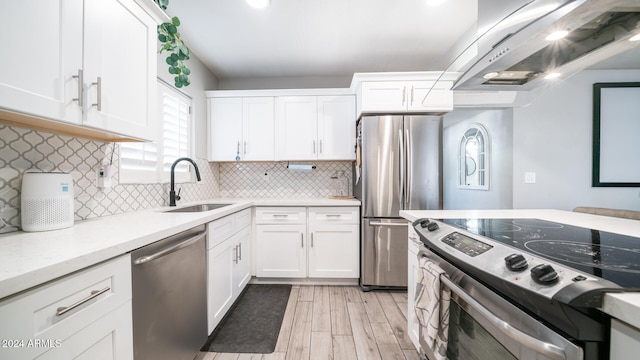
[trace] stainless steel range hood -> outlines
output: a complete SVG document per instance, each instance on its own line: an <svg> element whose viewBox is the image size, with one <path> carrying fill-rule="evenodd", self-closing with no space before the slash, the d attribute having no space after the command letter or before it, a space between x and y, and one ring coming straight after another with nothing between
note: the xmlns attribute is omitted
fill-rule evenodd
<svg viewBox="0 0 640 360"><path fill-rule="evenodd" d="M457 90L524 91L548 84L548 77L558 76L564 78L613 56L640 45L640 41L630 41L640 36L640 0L536 0L526 4L486 32L477 41L478 57L456 82L453 88ZM557 31L566 31L568 35L557 40L547 40L548 36Z"/></svg>

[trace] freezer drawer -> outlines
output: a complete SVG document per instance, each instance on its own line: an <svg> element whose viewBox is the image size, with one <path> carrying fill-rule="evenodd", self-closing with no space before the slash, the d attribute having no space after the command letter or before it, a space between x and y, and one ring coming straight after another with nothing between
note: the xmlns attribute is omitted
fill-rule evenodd
<svg viewBox="0 0 640 360"><path fill-rule="evenodd" d="M361 236L361 286L366 287L407 287L407 255L408 249L407 240L408 236L407 221L403 219L385 219L363 218Z"/></svg>

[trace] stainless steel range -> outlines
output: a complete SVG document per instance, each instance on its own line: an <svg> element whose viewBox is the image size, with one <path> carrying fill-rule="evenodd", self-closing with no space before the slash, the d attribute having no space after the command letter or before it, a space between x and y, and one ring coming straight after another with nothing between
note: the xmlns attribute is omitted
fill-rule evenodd
<svg viewBox="0 0 640 360"><path fill-rule="evenodd" d="M423 244L419 257L426 257L443 269L447 276L440 276L442 285L452 290L448 334L447 358L452 359L609 359L610 317L599 310L605 292L636 291L640 288L640 238L535 219L420 219L412 223ZM422 350L430 358L434 358L429 346L421 339Z"/></svg>

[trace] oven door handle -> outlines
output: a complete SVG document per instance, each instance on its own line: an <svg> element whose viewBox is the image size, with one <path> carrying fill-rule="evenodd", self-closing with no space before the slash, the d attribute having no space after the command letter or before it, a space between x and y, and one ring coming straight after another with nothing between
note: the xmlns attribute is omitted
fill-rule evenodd
<svg viewBox="0 0 640 360"><path fill-rule="evenodd" d="M454 293L482 315L486 319L492 323L502 331L507 336L526 347L548 358L556 360L566 360L567 358L563 349L553 344L541 341L515 328L494 314L483 306L470 295L455 283L445 276L441 276L440 281Z"/></svg>

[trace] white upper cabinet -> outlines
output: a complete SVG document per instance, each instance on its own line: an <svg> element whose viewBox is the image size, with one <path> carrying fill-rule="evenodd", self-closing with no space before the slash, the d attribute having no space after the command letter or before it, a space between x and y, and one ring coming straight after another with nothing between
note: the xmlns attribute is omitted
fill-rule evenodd
<svg viewBox="0 0 640 360"><path fill-rule="evenodd" d="M276 149L275 147L276 160L304 160L317 159L318 146L317 131L317 98L314 96L285 96L276 98Z"/></svg>
<svg viewBox="0 0 640 360"><path fill-rule="evenodd" d="M337 96L285 96L276 98L276 160L355 160L355 98L350 95L339 95Z"/></svg>
<svg viewBox="0 0 640 360"><path fill-rule="evenodd" d="M274 97L222 97L209 99L210 129L209 139L210 147L209 161L274 161Z"/></svg>
<svg viewBox="0 0 640 360"><path fill-rule="evenodd" d="M452 84L451 82L444 82L426 81L368 81L362 83L361 104L361 113L368 113L391 112L417 112L434 111L439 112L452 110L453 106L453 93L449 89Z"/></svg>
<svg viewBox="0 0 640 360"><path fill-rule="evenodd" d="M132 0L106 0L102 1L78 0L30 0L8 2L5 7L7 26L14 35L6 37L4 47L6 51L0 71L0 108L8 111L97 129L131 138L154 140L156 122L155 113L157 64L156 21Z"/></svg>
<svg viewBox="0 0 640 360"><path fill-rule="evenodd" d="M148 131L156 127L157 67L157 23L141 8L131 0L119 0L97 1L86 0L85 5L84 65L85 99L85 125L146 140L155 140L155 131Z"/></svg>
<svg viewBox="0 0 640 360"><path fill-rule="evenodd" d="M355 160L355 143L356 139L355 132L356 121L355 106L355 100L354 96L319 96L317 100L318 102L318 160Z"/></svg>
<svg viewBox="0 0 640 360"><path fill-rule="evenodd" d="M11 30L12 36L3 36L3 54L0 69L0 108L22 113L80 124L82 120L82 109L78 104L80 78L74 78L83 67L82 60L82 38L83 0L31 0L29 1L11 1L3 2L4 26Z"/></svg>
<svg viewBox="0 0 640 360"><path fill-rule="evenodd" d="M399 113L441 113L453 110L453 92L451 88L457 75L453 73L429 72L400 72L396 73L355 73L351 85L351 90L357 94L356 117L360 117L363 114Z"/></svg>

